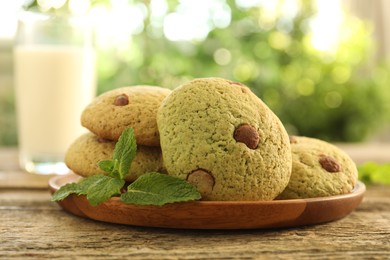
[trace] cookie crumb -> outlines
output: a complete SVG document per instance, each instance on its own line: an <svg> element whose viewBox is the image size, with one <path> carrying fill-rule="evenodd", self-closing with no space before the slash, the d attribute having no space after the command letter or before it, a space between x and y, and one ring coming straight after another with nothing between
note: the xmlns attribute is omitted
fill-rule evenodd
<svg viewBox="0 0 390 260"><path fill-rule="evenodd" d="M342 169L341 168L339 164L335 159L329 156L325 155L320 155L319 162L321 164L322 168L329 172L334 173L334 172L338 172Z"/></svg>
<svg viewBox="0 0 390 260"><path fill-rule="evenodd" d="M241 142L245 144L248 148L252 149L256 149L257 148L260 141L260 137L256 129L252 126L248 124L242 124L235 129L233 137L237 142Z"/></svg>

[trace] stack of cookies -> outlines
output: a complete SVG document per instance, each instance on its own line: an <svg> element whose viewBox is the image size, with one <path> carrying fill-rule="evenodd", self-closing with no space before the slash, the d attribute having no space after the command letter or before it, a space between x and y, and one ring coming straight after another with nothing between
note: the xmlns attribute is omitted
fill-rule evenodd
<svg viewBox="0 0 390 260"><path fill-rule="evenodd" d="M176 88L172 91L161 87L141 86L128 87L111 90L97 97L83 112L81 122L90 132L78 138L70 147L66 156L66 163L71 170L82 176L104 173L96 165L97 161L111 159L115 144L124 129L129 127L133 127L138 147L136 157L126 178L130 182L147 172L156 171L181 178L195 185L201 194L203 200L224 201L244 201L304 198L345 194L351 192L357 181L357 169L351 158L335 146L317 139L301 137L290 137L277 116L247 87L242 84L219 78L204 78L193 80Z"/></svg>
<svg viewBox="0 0 390 260"><path fill-rule="evenodd" d="M162 172L166 172L163 166L159 135L156 120L157 111L162 100L170 94L171 90L155 86L132 86L119 88L106 92L96 98L84 110L81 116L81 124L90 131L81 136L72 143L67 152L65 158L65 162L72 171L81 176L86 177L96 174L105 174L96 164L98 161L111 159L114 151L115 145L121 134L125 129L130 127L134 129L137 145L137 154L125 179L129 182L133 181L144 173L153 171Z"/></svg>

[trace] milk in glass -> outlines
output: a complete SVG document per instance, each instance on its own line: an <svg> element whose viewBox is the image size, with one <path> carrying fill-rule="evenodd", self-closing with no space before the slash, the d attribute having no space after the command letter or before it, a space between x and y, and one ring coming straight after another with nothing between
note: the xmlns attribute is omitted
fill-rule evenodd
<svg viewBox="0 0 390 260"><path fill-rule="evenodd" d="M84 49L80 47L58 46L20 46L15 48L14 52L16 92L18 107L18 131L21 162L27 169L32 171L35 164L42 164L40 170L50 172L54 166L56 171L67 171L63 164L64 153L72 142L85 131L80 124L80 116L82 111L95 95L94 70L95 57L92 49Z"/></svg>
<svg viewBox="0 0 390 260"><path fill-rule="evenodd" d="M19 23L18 40L14 47L14 65L16 102L18 129L19 155L21 167L30 172L42 174L63 174L69 171L64 162L64 157L68 148L75 139L85 132L80 123L80 118L82 111L91 101L95 94L96 89L95 78L95 53L91 43L84 34L83 27L79 27L75 24L71 24L72 20L40 14L29 14Z"/></svg>

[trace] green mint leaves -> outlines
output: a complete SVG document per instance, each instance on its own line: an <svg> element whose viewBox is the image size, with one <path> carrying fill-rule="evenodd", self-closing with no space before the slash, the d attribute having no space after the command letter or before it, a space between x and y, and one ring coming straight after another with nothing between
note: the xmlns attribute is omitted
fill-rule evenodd
<svg viewBox="0 0 390 260"><path fill-rule="evenodd" d="M161 206L168 203L182 202L195 200L199 200L201 196L194 186L184 180L175 177L153 172L142 175L135 181L129 185L126 192L121 195L121 190L125 184L124 178L129 171L132 162L135 157L137 148L134 132L132 128L127 128L122 134L116 144L113 155L112 160L104 160L97 163L100 168L108 174L106 175L100 174L87 177L76 183L70 183L63 186L53 194L52 201L59 201L64 199L71 194L81 195L85 195L91 205L95 206L105 201L113 196L120 196L122 201L127 204L150 205L156 205Z"/></svg>
<svg viewBox="0 0 390 260"><path fill-rule="evenodd" d="M53 194L52 199L54 201L62 200L71 194L82 195L86 195L87 198L91 205L97 205L113 196L120 194L120 190L125 184L124 178L130 169L131 163L135 156L137 148L133 129L127 127L120 137L115 147L112 160L105 160L97 163L100 168L108 174L108 176L101 174L88 177L83 179L77 183L72 183L65 185Z"/></svg>
<svg viewBox="0 0 390 260"><path fill-rule="evenodd" d="M136 140L134 136L134 131L131 127L124 130L124 131L116 144L114 151L112 160L105 160L98 162L98 165L102 170L106 172L111 176L115 178L124 179L130 168L132 162L135 157L137 149Z"/></svg>
<svg viewBox="0 0 390 260"><path fill-rule="evenodd" d="M183 202L193 200L197 200L201 198L201 195L193 185L181 179L159 173L151 172L153 173L148 173L141 176L133 183L129 185L126 193L122 194L121 198L124 203L128 204L151 205L163 205L167 203L178 202Z"/></svg>
<svg viewBox="0 0 390 260"><path fill-rule="evenodd" d="M59 201L64 199L68 196L72 194L81 195L86 195L87 198L91 205L95 206L108 199L115 195L119 195L121 189L125 183L125 181L101 174L88 177L83 179L77 183L70 183L63 186L53 194L52 199L54 201Z"/></svg>

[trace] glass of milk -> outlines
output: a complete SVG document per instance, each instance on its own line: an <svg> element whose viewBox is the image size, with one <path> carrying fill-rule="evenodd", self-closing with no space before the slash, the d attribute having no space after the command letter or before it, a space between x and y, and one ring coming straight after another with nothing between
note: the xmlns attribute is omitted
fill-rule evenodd
<svg viewBox="0 0 390 260"><path fill-rule="evenodd" d="M96 91L95 76L95 55L93 45L93 29L85 17L58 16L31 12L23 12L20 16L18 23L18 28L15 39L14 54L14 62L16 103L18 130L19 153L21 168L29 172L40 174L67 174L69 170L64 163L64 156L71 143L85 131L80 124L80 118L82 111L95 95Z"/></svg>

